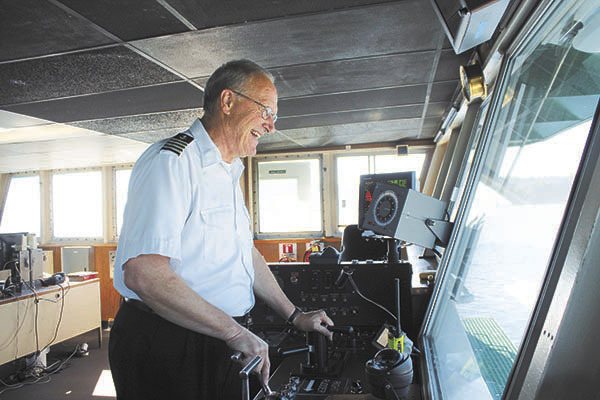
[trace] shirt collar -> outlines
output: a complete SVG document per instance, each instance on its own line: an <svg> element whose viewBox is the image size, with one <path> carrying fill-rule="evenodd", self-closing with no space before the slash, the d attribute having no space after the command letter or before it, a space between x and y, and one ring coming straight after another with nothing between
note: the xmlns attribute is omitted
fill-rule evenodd
<svg viewBox="0 0 600 400"><path fill-rule="evenodd" d="M203 168L219 163L226 163L222 158L221 153L208 134L201 121L197 118L189 129L190 133L194 137L201 155L201 162ZM231 169L232 173L236 179L239 179L244 169L242 161L236 157L231 164L232 168Z"/></svg>

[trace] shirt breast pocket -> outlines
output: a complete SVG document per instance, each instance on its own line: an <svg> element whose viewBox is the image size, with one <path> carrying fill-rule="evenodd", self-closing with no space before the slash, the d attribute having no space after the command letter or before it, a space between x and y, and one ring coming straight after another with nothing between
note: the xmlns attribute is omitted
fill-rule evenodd
<svg viewBox="0 0 600 400"><path fill-rule="evenodd" d="M201 210L200 213L203 224L204 236L203 248L204 248L202 260L205 265L214 267L227 265L236 259L240 244L236 234L233 207L226 206Z"/></svg>
<svg viewBox="0 0 600 400"><path fill-rule="evenodd" d="M227 206L223 207L219 207L201 210L200 211L201 217L204 224L207 229L211 231L217 230L228 231L230 232L234 230L234 212L233 207Z"/></svg>

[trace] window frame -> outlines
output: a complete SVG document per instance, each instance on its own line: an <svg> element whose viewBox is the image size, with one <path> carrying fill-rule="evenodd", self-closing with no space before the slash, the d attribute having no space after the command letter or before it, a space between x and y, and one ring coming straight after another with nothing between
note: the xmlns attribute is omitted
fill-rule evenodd
<svg viewBox="0 0 600 400"><path fill-rule="evenodd" d="M267 156L255 156L252 160L252 209L254 238L259 240L266 239L272 239L296 237L301 238L316 238L323 237L326 232L326 205L324 199L326 198L325 189L327 176L326 171L327 169L324 164L324 158L322 153L303 153L301 154L271 155ZM302 160L312 160L314 159L318 160L321 184L320 197L321 214L320 218L321 222L321 230L317 231L301 231L279 232L261 232L259 229L259 183L258 164L261 162L268 162L275 161L280 162Z"/></svg>

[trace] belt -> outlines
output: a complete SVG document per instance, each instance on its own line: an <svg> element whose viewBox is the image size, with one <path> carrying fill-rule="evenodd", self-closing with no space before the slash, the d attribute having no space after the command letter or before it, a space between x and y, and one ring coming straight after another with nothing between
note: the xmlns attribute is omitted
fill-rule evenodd
<svg viewBox="0 0 600 400"><path fill-rule="evenodd" d="M140 300L126 298L125 301L128 305L130 305L139 310L149 313L155 313L152 309ZM237 323L247 328L252 325L252 318L249 312L245 315L236 317L232 317Z"/></svg>
<svg viewBox="0 0 600 400"><path fill-rule="evenodd" d="M139 300L125 298L125 303L142 311L153 314L154 312L151 308L141 301Z"/></svg>

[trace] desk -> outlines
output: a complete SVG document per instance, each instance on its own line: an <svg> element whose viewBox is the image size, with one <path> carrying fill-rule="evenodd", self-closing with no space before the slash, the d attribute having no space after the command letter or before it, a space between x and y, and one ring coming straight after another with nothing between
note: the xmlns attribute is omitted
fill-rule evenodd
<svg viewBox="0 0 600 400"><path fill-rule="evenodd" d="M0 300L0 318L2 329L0 329L0 365L33 353L51 343L58 343L94 329L98 330L99 344L101 340L100 299L99 279L93 279L83 282L72 282L63 284L64 291L59 286L37 289L39 301L37 305L37 327L39 347L36 343L36 307L34 294L30 292L25 293L19 296ZM56 333L56 338L52 341Z"/></svg>

